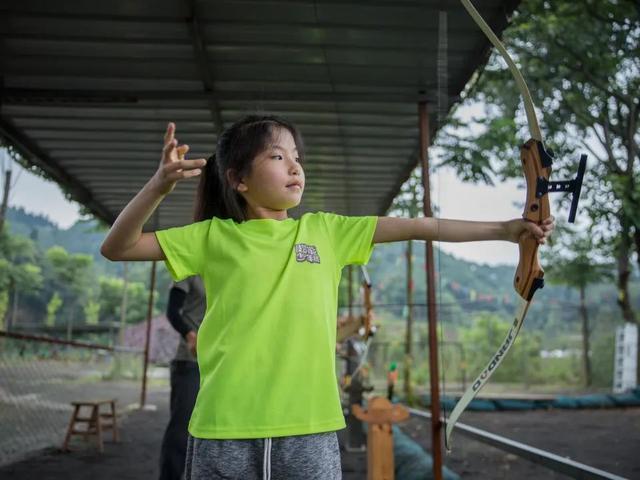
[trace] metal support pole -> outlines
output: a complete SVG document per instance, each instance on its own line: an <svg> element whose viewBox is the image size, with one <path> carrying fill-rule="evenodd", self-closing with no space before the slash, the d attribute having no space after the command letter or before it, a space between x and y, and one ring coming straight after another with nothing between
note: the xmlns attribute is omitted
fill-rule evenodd
<svg viewBox="0 0 640 480"><path fill-rule="evenodd" d="M149 356L151 325L153 310L154 293L156 280L156 261L153 261L151 268L150 291L149 293L148 308L146 326L146 334L144 352L144 363L142 379L142 388L141 392L140 409L144 408L146 401L147 375Z"/></svg>
<svg viewBox="0 0 640 480"><path fill-rule="evenodd" d="M431 241L427 241L425 247L425 255L427 278L428 332L429 336L429 355L430 389L431 404L430 409L432 416L431 420L433 467L433 479L442 480L442 423L440 419L439 371L438 360L437 320L433 245ZM428 149L430 144L429 135L429 123L427 105L425 101L418 104L419 118L420 152L419 152L422 169L422 181L424 190L423 211L425 217L433 217L431 204Z"/></svg>
<svg viewBox="0 0 640 480"><path fill-rule="evenodd" d="M6 168L3 194L2 203L0 207L0 233L3 231L6 217L6 213L8 206L9 196L11 185L12 170L10 168L10 164Z"/></svg>
<svg viewBox="0 0 640 480"><path fill-rule="evenodd" d="M348 264L348 317L352 319L353 313L353 266Z"/></svg>
<svg viewBox="0 0 640 480"><path fill-rule="evenodd" d="M414 296L413 273L413 243L410 239L407 243L406 258L406 279L407 311L405 339L404 379L404 393L408 404L412 405L414 401L411 383L411 373L413 365L413 353L412 349L413 337L413 307L412 305Z"/></svg>

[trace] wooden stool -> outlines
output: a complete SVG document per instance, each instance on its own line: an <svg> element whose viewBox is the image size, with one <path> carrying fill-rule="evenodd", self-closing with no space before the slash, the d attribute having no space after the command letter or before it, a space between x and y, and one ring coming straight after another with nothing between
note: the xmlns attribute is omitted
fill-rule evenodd
<svg viewBox="0 0 640 480"><path fill-rule="evenodd" d="M119 441L117 425L117 417L115 403L116 399L107 399L109 400L87 401L83 401L71 402L74 409L65 437L62 449L65 451L69 451L68 445L72 435L78 435L83 436L86 440L89 435L96 435L98 449L102 454L103 448L102 432L108 430L112 430L112 438L114 443ZM83 407L90 407L90 416L84 418L80 414ZM106 413L100 413L100 405L110 405L110 412ZM76 424L87 423L86 429L76 429Z"/></svg>

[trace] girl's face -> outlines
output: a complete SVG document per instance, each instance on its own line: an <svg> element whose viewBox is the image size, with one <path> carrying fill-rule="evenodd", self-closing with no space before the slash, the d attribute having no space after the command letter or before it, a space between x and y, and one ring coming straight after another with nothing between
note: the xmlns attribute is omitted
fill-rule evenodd
<svg viewBox="0 0 640 480"><path fill-rule="evenodd" d="M294 138L286 128L274 129L272 141L264 151L257 155L253 162L250 174L242 178L236 190L243 195L247 202L249 218L265 218L274 213L280 218L282 213L286 213L286 210L297 206L301 201L305 183L304 172L300 163Z"/></svg>

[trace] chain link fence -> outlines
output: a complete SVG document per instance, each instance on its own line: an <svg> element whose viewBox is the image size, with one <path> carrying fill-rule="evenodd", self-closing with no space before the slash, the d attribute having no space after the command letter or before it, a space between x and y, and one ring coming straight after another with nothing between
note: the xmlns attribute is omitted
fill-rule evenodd
<svg viewBox="0 0 640 480"><path fill-rule="evenodd" d="M585 380L582 331L577 306L557 306L564 316L575 315L570 323L563 320L562 336L526 324L502 365L484 390L484 394L534 395L546 396L577 393L587 391L602 392L611 390L614 344L613 332L594 323L590 331L589 357L591 361L591 384L587 386ZM503 340L510 322L504 315L487 312L464 313L468 318L460 322L461 313L440 305L438 312L439 331L437 340L439 356L441 394L459 396L481 371ZM413 310L413 328L411 356L407 357L405 352L407 307L374 305L375 323L381 327L371 342L367 355L370 381L379 393L385 392L390 362L398 364L399 376L395 391L403 395L405 371L409 368L414 395L429 395L429 353L427 329L427 309L425 305L414 305ZM537 315L538 310L550 306L534 305L528 316L530 321Z"/></svg>
<svg viewBox="0 0 640 480"><path fill-rule="evenodd" d="M141 378L144 353L141 349L105 346L62 341L28 335L0 333L0 465L11 463L26 456L36 450L61 444L72 412L70 401L105 399L116 398L119 412L126 406L140 401Z"/></svg>

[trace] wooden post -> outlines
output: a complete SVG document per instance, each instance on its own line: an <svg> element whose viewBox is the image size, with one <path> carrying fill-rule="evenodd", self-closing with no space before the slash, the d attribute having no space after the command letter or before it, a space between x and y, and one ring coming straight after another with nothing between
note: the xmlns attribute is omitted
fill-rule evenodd
<svg viewBox="0 0 640 480"><path fill-rule="evenodd" d="M394 464L392 424L409 419L409 412L403 405L393 404L383 397L373 397L368 403L368 410L363 410L359 404L352 405L352 413L360 420L368 423L367 454L367 480L394 480Z"/></svg>
<svg viewBox="0 0 640 480"><path fill-rule="evenodd" d="M427 240L425 247L425 256L427 279L428 329L429 343L429 366L430 376L431 418L433 469L433 476L435 480L442 480L442 424L440 417L439 373L438 358L437 321L433 244ZM431 204L428 149L430 144L428 111L426 102L420 102L418 107L419 113L420 158L422 169L422 181L424 190L423 211L425 217L433 217Z"/></svg>

